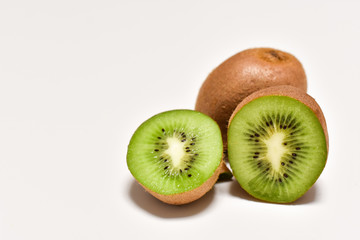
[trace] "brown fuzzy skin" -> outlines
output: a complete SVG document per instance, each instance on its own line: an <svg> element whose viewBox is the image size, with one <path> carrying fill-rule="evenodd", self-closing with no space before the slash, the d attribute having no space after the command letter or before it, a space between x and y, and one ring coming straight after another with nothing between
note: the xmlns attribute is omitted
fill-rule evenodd
<svg viewBox="0 0 360 240"><path fill-rule="evenodd" d="M214 119L219 125L221 130L225 149L227 141L227 127L229 118L236 107L243 99L252 93L261 89L273 86L284 85L290 85L301 89L307 91L307 81L305 73L301 63L291 54L278 50L270 48L253 48L241 52L229 58L212 71L207 78L200 89L197 99L195 110L199 111L208 115Z"/></svg>
<svg viewBox="0 0 360 240"><path fill-rule="evenodd" d="M250 102L258 98L265 96L287 96L297 100L301 102L310 108L318 118L321 125L323 129L325 135L327 147L327 153L329 150L329 139L326 122L324 115L320 107L317 103L314 98L313 98L301 89L289 86L278 86L274 87L271 87L264 89L258 91L245 98L236 108L232 114L229 120L229 125L238 111L244 106Z"/></svg>
<svg viewBox="0 0 360 240"><path fill-rule="evenodd" d="M153 195L153 196L166 203L174 205L181 205L189 203L194 201L198 199L204 195L209 191L210 191L216 182L220 174L224 172L229 171L226 165L222 160L220 164L218 167L210 178L200 186L197 188L187 192L177 194L169 195L165 195L159 194L146 188L146 187L141 184L140 185L144 187L146 191Z"/></svg>

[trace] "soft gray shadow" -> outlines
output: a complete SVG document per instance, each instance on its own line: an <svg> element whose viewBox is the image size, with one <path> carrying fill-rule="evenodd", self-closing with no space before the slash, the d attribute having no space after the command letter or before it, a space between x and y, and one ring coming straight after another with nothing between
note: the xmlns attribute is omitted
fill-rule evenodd
<svg viewBox="0 0 360 240"><path fill-rule="evenodd" d="M239 197L243 199L255 202L259 202L273 204L278 204L276 203L272 203L263 201L255 198L249 194L241 187L237 181L233 181L231 184L230 189L230 194L236 197ZM291 203L281 205L297 205L308 204L316 201L317 190L316 185L316 184L310 188L304 195L295 201Z"/></svg>
<svg viewBox="0 0 360 240"><path fill-rule="evenodd" d="M147 212L158 217L165 218L176 218L189 217L200 213L210 205L214 198L214 189L211 190L199 199L191 203L179 206L166 204L152 196L152 195L146 192L143 187L138 184L135 180L133 180L129 190L129 194L134 203Z"/></svg>

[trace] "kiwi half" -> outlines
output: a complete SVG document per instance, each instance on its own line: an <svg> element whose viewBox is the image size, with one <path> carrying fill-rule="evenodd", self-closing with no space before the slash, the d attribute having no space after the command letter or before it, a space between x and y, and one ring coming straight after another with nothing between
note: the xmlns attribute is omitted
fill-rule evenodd
<svg viewBox="0 0 360 240"><path fill-rule="evenodd" d="M195 107L196 110L206 114L213 118L219 125L221 130L225 148L226 150L226 144L228 120L238 104L246 97L256 91L269 87L283 85L288 85L300 88L305 91L307 90L307 79L302 65L298 59L291 54L286 52L271 48L252 48L240 52L229 58L222 63L211 72L202 85L199 91Z"/></svg>
<svg viewBox="0 0 360 240"><path fill-rule="evenodd" d="M211 189L217 180L220 173L227 169L222 159L222 150L223 148L221 134L220 130L216 122L206 115L196 111L190 110L172 110L155 115L146 121L136 130L131 139L128 147L127 158L127 164L130 171L137 181L150 193L157 198L166 203L179 205L191 202L199 198Z"/></svg>
<svg viewBox="0 0 360 240"><path fill-rule="evenodd" d="M316 181L325 167L328 151L328 136L325 119L319 106L314 99L298 88L287 86L281 86L264 89L254 93L242 101L231 116L228 132L228 158L235 177L243 189L256 198L271 202L284 203L293 202L304 194Z"/></svg>

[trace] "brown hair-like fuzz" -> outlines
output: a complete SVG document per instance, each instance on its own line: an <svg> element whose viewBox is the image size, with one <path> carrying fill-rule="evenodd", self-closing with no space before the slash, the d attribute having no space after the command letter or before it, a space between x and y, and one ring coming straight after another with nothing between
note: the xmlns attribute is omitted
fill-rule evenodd
<svg viewBox="0 0 360 240"><path fill-rule="evenodd" d="M254 92L271 86L288 85L299 88L306 92L307 88L307 81L305 73L301 63L291 54L278 50L270 48L253 48L241 52L233 56L226 60L211 72L200 89L197 99L195 109L210 116L219 124L222 133L225 149L227 141L227 127L229 118L236 107L243 99Z"/></svg>
<svg viewBox="0 0 360 240"><path fill-rule="evenodd" d="M247 97L236 107L229 120L229 125L238 111L247 104L252 101L258 98L266 96L285 96L290 97L297 100L301 102L311 109L317 117L323 129L324 133L326 139L327 151L329 151L329 140L326 122L324 115L320 107L317 103L314 98L313 98L304 91L298 88L293 87L284 85L285 86L281 86L271 87L257 91Z"/></svg>
<svg viewBox="0 0 360 240"><path fill-rule="evenodd" d="M140 184L145 190L158 199L166 203L174 205L181 205L185 204L190 203L200 198L204 195L209 191L210 191L218 179L220 174L226 172L230 171L229 170L223 160L217 168L212 176L205 182L200 186L190 191L185 192L176 194L169 195L165 195L157 193L148 189L144 186Z"/></svg>

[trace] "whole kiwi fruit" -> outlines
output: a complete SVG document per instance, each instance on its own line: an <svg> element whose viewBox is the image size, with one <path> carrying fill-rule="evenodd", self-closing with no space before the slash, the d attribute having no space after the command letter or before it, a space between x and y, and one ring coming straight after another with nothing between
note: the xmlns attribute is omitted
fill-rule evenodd
<svg viewBox="0 0 360 240"><path fill-rule="evenodd" d="M227 129L229 118L238 104L246 97L254 92L267 87L282 85L288 85L299 88L306 92L307 88L307 80L305 72L302 65L298 59L291 54L286 52L271 48L252 48L240 52L229 58L222 63L210 73L202 85L198 94L195 109L196 110L206 114L212 118L219 124L222 134L225 150L227 145Z"/></svg>

